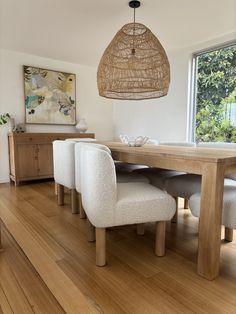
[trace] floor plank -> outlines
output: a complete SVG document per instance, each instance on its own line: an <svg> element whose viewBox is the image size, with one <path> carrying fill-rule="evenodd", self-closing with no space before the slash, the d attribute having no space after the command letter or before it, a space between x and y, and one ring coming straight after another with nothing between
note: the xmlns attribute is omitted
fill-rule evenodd
<svg viewBox="0 0 236 314"><path fill-rule="evenodd" d="M198 220L191 215L190 210L183 210L183 203L180 203L178 224L168 223L167 227L166 256L158 258L154 255L154 224L146 224L144 236L137 236L135 226L129 226L112 228L107 231L107 254L108 266L100 268L95 266L95 244L86 242L86 221L71 213L68 192L65 199L65 206L57 206L53 182L27 184L17 187L5 184L0 185L0 214L6 225L26 254L32 264L32 269L36 270L66 313L86 313L92 311L98 313L197 313L236 313L236 242L228 243L222 241L221 254L221 274L216 280L209 282L196 274ZM33 289L35 277L31 282L27 277L27 268L21 259L24 255L20 250L16 258L14 251L19 246L10 241L4 251L5 261L2 265L4 269L5 278L9 277L19 289L25 309L37 310L44 309L44 313L55 305L50 298L42 302L37 300L37 288ZM14 292L11 286L7 287L6 282L4 287L0 285L1 310L6 309L13 312L10 294ZM77 309L75 299L78 292L80 304ZM10 235L6 232L4 241L9 241ZM4 264L13 259L10 268ZM81 310L81 299L86 306ZM45 292L40 288L40 292L43 296ZM63 302L67 299L67 309ZM21 272L15 270L18 266ZM7 288L8 295L4 294ZM70 307L68 303L68 297L70 301Z"/></svg>
<svg viewBox="0 0 236 314"><path fill-rule="evenodd" d="M12 309L7 299L6 295L3 290L2 286L0 284L0 313L11 314L13 313Z"/></svg>
<svg viewBox="0 0 236 314"><path fill-rule="evenodd" d="M5 262L8 266L14 276L14 277L30 304L34 313L51 313L52 311L56 313L64 313L63 309L60 306L45 284L39 276L32 265L28 260L22 251L8 232L4 230L4 240L3 244L5 249L4 250L4 254L1 255L1 258L5 260Z"/></svg>

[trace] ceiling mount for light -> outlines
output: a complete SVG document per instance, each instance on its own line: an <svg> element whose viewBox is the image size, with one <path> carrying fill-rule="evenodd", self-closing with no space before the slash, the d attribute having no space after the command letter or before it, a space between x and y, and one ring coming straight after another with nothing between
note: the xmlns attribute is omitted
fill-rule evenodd
<svg viewBox="0 0 236 314"><path fill-rule="evenodd" d="M134 9L138 8L139 6L140 8L140 1L134 0L129 2L129 6Z"/></svg>
<svg viewBox="0 0 236 314"><path fill-rule="evenodd" d="M105 51L98 66L97 78L97 82L100 96L116 99L131 100L138 100L154 98L158 98L167 95L170 81L170 69L168 59L163 47L153 33L144 25L135 21L135 9L140 7L140 1L133 0L129 2L129 6L134 9L134 19L133 23L125 24L117 33Z"/></svg>

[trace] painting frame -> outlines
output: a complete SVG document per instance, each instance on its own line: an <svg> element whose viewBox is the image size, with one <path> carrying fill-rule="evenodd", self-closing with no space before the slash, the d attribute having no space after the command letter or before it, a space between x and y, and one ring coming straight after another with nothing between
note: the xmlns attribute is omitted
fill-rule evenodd
<svg viewBox="0 0 236 314"><path fill-rule="evenodd" d="M25 122L27 124L58 125L68 125L72 126L76 125L76 74L57 70L55 70L28 65L23 65L24 100Z"/></svg>

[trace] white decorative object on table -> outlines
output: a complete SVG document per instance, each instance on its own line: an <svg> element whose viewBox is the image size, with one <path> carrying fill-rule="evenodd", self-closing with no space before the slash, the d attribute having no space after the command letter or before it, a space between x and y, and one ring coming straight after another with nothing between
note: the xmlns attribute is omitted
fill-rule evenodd
<svg viewBox="0 0 236 314"><path fill-rule="evenodd" d="M126 135L120 135L120 138L121 142L129 146L134 147L140 147L144 145L149 139L149 137L145 136L130 137Z"/></svg>
<svg viewBox="0 0 236 314"><path fill-rule="evenodd" d="M87 131L88 127L86 120L83 118L79 120L75 127L76 128L78 132L83 133L85 133Z"/></svg>

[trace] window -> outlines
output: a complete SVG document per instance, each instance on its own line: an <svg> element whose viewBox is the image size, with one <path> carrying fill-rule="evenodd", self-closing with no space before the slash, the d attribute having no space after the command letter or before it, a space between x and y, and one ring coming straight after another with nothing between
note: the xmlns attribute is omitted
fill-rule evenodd
<svg viewBox="0 0 236 314"><path fill-rule="evenodd" d="M213 49L194 55L193 66L194 68L193 89L192 128L192 139L206 142L211 141L236 142L236 43L222 47Z"/></svg>

